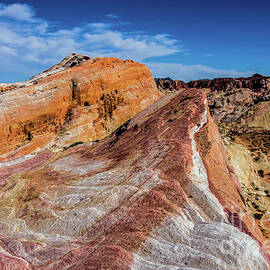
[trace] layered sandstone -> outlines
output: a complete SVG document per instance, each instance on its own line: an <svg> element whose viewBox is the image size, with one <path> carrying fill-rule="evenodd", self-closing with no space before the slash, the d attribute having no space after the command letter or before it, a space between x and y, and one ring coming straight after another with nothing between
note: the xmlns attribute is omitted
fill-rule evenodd
<svg viewBox="0 0 270 270"><path fill-rule="evenodd" d="M217 128L210 116L204 91L196 89L190 89L165 96L146 108L111 134L101 141L77 145L56 153L49 150L43 151L34 156L27 156L1 163L0 172L2 183L0 207L0 222L1 234L0 265L2 270L33 269L158 269L240 269L261 270L268 269L267 256L263 248L264 238L254 221L241 197L237 178L228 161L226 152Z"/></svg>
<svg viewBox="0 0 270 270"><path fill-rule="evenodd" d="M31 153L36 150L48 147L63 148L76 143L99 140L104 138L129 119L161 96L156 86L149 69L144 65L128 60L123 61L115 58L95 58L91 59L87 56L71 54L60 63L41 74L35 76L26 82L11 84L0 84L0 159L4 159Z"/></svg>
<svg viewBox="0 0 270 270"><path fill-rule="evenodd" d="M255 74L253 77L233 79L225 78L210 80L202 80L189 82L187 87L206 88L210 89L206 91L209 104L209 108L211 113L219 127L221 134L230 157L230 162L233 166L240 181L245 200L265 236L269 238L270 234L269 212L270 208L270 77ZM161 82L158 86L162 87Z"/></svg>

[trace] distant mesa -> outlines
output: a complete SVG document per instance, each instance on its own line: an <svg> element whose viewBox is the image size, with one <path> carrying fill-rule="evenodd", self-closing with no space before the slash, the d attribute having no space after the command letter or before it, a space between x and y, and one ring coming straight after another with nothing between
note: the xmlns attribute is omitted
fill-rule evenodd
<svg viewBox="0 0 270 270"><path fill-rule="evenodd" d="M266 77L260 74L256 73L251 77Z"/></svg>
<svg viewBox="0 0 270 270"><path fill-rule="evenodd" d="M251 89L255 91L262 89L267 89L269 86L269 77L261 75L257 73L252 76L253 77L243 78L244 77L238 78L217 78L212 80L208 79L194 80L187 83L183 81L179 80L173 80L170 78L157 78L155 79L157 86L160 91L169 91L169 92L177 90L184 88L209 88L213 90L219 91L234 88L246 88Z"/></svg>
<svg viewBox="0 0 270 270"><path fill-rule="evenodd" d="M168 77L166 78L157 78L155 79L158 89L162 92L172 92L176 90L179 90L183 88L188 88L188 84L183 81L177 80L172 80L172 79Z"/></svg>

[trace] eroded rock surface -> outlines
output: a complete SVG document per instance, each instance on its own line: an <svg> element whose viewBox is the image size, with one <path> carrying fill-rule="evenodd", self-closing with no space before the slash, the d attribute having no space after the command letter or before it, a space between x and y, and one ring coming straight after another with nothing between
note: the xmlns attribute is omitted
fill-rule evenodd
<svg viewBox="0 0 270 270"><path fill-rule="evenodd" d="M211 114L214 118L218 126L230 157L230 162L233 166L240 181L243 195L247 204L252 212L264 235L269 238L270 234L270 224L269 220L270 202L270 77L255 74L254 76L247 78L230 79L228 78L209 80L202 80L189 82L187 87L208 88L206 91ZM159 87L163 86L160 82Z"/></svg>
<svg viewBox="0 0 270 270"><path fill-rule="evenodd" d="M149 69L144 65L128 60L123 61L115 58L90 58L86 56L72 54L66 58L59 64L23 83L0 85L0 124L0 160L9 159L13 157L32 153L36 150L53 146L57 149L67 147L75 143L99 140L108 135L133 116L162 96L157 89Z"/></svg>
<svg viewBox="0 0 270 270"><path fill-rule="evenodd" d="M163 269L231 269L240 269L261 270L268 269L267 256L263 251L264 237L254 221L240 195L238 180L229 164L218 130L207 110L206 96L203 90L191 89L165 96L146 108L102 141L77 145L57 153L48 150L39 152L36 156L27 156L1 163L0 172L2 183L0 207L0 228L1 234L0 265L2 270L33 269Z"/></svg>

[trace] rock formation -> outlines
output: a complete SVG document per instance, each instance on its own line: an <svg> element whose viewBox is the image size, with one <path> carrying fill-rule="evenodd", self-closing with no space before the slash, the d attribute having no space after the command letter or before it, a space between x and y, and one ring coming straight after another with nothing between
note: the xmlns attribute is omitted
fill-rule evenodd
<svg viewBox="0 0 270 270"><path fill-rule="evenodd" d="M210 90L206 90L210 111L215 120L218 125L227 150L230 156L230 162L233 166L241 183L243 195L247 204L252 212L265 236L269 239L270 233L269 213L270 207L270 78L255 73L253 77L245 78L231 79L227 78L208 80L191 81L187 87L205 88L206 87ZM161 81L158 87L162 87Z"/></svg>
<svg viewBox="0 0 270 270"><path fill-rule="evenodd" d="M172 269L269 270L269 256L264 237L242 197L239 181L229 161L217 127L209 114L205 90L195 89L181 90L164 96L159 93L148 70L144 65L112 58L101 58L82 61L70 68L70 56L62 64L34 77L38 84L28 81L26 86L7 86L15 88L3 91L4 100L0 115L5 121L2 125L6 131L12 123L16 126L15 114L25 124L30 117L33 124L25 126L32 134L25 134L27 143L20 147L20 155L15 157L11 142L5 142L6 150L2 147L5 159L0 162L0 270L55 270L118 269L167 270ZM101 113L99 121L115 116L115 120L107 133L103 131L102 125L92 133L87 131L87 138L100 140L81 143L85 133L72 128L82 123L94 125L92 114L94 110ZM50 128L45 137L50 144L41 149L41 143L36 148L28 145L38 136L36 132L43 124ZM121 94L125 101L124 107L116 108L110 116L112 94L116 89L115 95ZM60 117L67 107L66 103L72 106L72 117L63 125ZM57 130L56 125L69 129L71 139L76 139L72 145L67 144L67 135ZM14 108L17 99L17 107L30 104L17 114ZM38 93L29 103L33 89ZM92 107L91 111L83 114L85 108ZM81 121L81 115L87 115L85 122ZM40 95L37 89L46 89ZM69 145L62 148L54 145ZM26 154L24 147L32 154ZM20 142L19 136L13 139ZM61 69L68 62L67 68Z"/></svg>
<svg viewBox="0 0 270 270"><path fill-rule="evenodd" d="M168 93L172 92L176 90L180 90L184 88L188 88L188 84L185 83L185 82L178 80L173 80L170 78L165 78L163 79L155 79L157 86L160 91L164 93Z"/></svg>
<svg viewBox="0 0 270 270"><path fill-rule="evenodd" d="M6 153L13 156L28 154L36 150L52 144L58 147L67 147L73 143L100 140L111 133L118 127L161 96L147 67L129 60L124 61L114 58L97 58L91 59L87 56L72 55L66 58L59 64L23 83L0 85L0 124L0 159L7 158Z"/></svg>

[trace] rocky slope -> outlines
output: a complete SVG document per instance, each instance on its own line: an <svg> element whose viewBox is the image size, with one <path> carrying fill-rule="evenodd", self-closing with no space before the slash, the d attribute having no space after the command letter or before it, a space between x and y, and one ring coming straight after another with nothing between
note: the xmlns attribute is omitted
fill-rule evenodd
<svg viewBox="0 0 270 270"><path fill-rule="evenodd" d="M129 269L196 270L210 269L269 270L269 256L267 242L242 197L239 181L230 163L217 127L209 113L205 89L184 89L178 84L180 90L164 95L159 92L149 71L144 65L112 58L99 58L89 59L85 56L70 55L59 64L23 83L2 85L0 114L2 138L1 144L0 179L0 270L44 270Z"/></svg>
<svg viewBox="0 0 270 270"><path fill-rule="evenodd" d="M209 80L191 81L187 87L191 87L202 88L206 87L210 90L206 90L211 114L218 125L225 144L225 146L230 155L230 162L234 167L242 186L242 191L246 202L252 212L265 236L269 238L270 234L269 212L270 208L270 107L270 78L257 74L249 78L230 79L228 78ZM166 79L164 81L169 82L171 87L173 87L173 81ZM164 86L159 83L159 88Z"/></svg>
<svg viewBox="0 0 270 270"><path fill-rule="evenodd" d="M157 90L151 74L146 66L129 60L124 61L114 58L97 58L91 59L87 56L73 54L64 59L61 63L38 75L26 82L13 84L0 84L0 160L14 156L29 154L38 149L53 145L57 148L67 147L74 143L99 140L108 135L125 122L161 96Z"/></svg>
<svg viewBox="0 0 270 270"><path fill-rule="evenodd" d="M202 90L193 89L168 95L157 101L120 127L111 135L99 142L82 144L56 153L47 150L40 153L30 159L18 162L2 163L0 171L2 178L0 213L1 243L0 264L2 270L29 269L219 269L268 269L267 256L261 247L265 239L254 222L241 198L237 185L237 180L228 162L220 135L207 110L206 96ZM261 246L254 239L260 242Z"/></svg>

